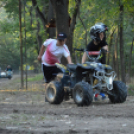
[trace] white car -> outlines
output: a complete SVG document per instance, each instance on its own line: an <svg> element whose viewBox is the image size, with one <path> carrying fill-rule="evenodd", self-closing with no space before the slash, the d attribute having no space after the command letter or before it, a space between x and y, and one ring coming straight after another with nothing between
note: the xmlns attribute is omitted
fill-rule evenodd
<svg viewBox="0 0 134 134"><path fill-rule="evenodd" d="M1 72L1 77L6 77L6 75L7 77L6 72Z"/></svg>

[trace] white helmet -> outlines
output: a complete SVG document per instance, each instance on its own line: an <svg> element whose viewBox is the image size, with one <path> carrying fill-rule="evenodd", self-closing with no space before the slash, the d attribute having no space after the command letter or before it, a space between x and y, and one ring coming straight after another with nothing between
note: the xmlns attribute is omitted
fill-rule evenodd
<svg viewBox="0 0 134 134"><path fill-rule="evenodd" d="M96 41L100 41L99 33L104 32L105 35L105 31L109 31L108 30L107 26L102 23L96 23L95 25L90 28L90 35L92 39Z"/></svg>

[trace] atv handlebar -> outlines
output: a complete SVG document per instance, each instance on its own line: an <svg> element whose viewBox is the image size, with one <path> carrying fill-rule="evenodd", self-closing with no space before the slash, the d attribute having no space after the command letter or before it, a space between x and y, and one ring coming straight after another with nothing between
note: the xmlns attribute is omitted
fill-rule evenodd
<svg viewBox="0 0 134 134"><path fill-rule="evenodd" d="M74 51L79 51L84 52L84 49L81 48L81 49L74 48Z"/></svg>
<svg viewBox="0 0 134 134"><path fill-rule="evenodd" d="M100 51L88 51L88 55L99 55L100 53Z"/></svg>
<svg viewBox="0 0 134 134"><path fill-rule="evenodd" d="M98 55L102 52L100 51L87 51L83 49L78 49L74 48L74 52L75 51L87 52L89 56L90 55Z"/></svg>
<svg viewBox="0 0 134 134"><path fill-rule="evenodd" d="M91 61L96 61L100 59L98 58L100 58L102 53L107 53L109 51L107 51L103 49L102 49L99 51L87 51L83 49L80 49L74 48L74 51L77 51L86 52L86 53L88 57ZM98 56L96 57L91 57L93 56Z"/></svg>

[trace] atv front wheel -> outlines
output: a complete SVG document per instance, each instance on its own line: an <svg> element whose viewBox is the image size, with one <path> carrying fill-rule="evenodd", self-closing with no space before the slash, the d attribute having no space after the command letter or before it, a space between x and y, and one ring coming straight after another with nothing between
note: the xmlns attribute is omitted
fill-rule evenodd
<svg viewBox="0 0 134 134"><path fill-rule="evenodd" d="M47 87L45 91L45 96L48 102L52 104L59 104L63 101L64 95L64 90L62 84L59 82L58 82L52 81L54 82L50 82Z"/></svg>
<svg viewBox="0 0 134 134"><path fill-rule="evenodd" d="M108 94L108 96L111 102L114 103L122 103L126 101L127 95L127 88L125 84L126 83L124 83L120 81L113 81L113 89L111 91L112 94Z"/></svg>
<svg viewBox="0 0 134 134"><path fill-rule="evenodd" d="M73 90L73 96L75 103L79 106L87 106L91 104L93 100L93 90L91 86L92 85L87 84L89 83L84 82L80 82L76 84Z"/></svg>

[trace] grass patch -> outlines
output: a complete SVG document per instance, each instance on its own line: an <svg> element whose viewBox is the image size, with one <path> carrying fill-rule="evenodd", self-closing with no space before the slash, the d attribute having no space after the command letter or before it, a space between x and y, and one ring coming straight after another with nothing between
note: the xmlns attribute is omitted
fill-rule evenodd
<svg viewBox="0 0 134 134"><path fill-rule="evenodd" d="M133 90L134 92L134 85L133 84L129 84L129 85L128 89L131 90Z"/></svg>
<svg viewBox="0 0 134 134"><path fill-rule="evenodd" d="M128 95L130 95L134 96L134 84L129 84L128 87Z"/></svg>
<svg viewBox="0 0 134 134"><path fill-rule="evenodd" d="M32 76L28 76L28 80L27 78L28 82L41 81L43 78L43 74L39 74ZM16 79L12 80L12 83L20 83L20 78L14 78ZM26 82L26 78L24 76L24 82Z"/></svg>
<svg viewBox="0 0 134 134"><path fill-rule="evenodd" d="M23 127L26 126L24 127L36 126L38 122L44 122L46 119L46 117L42 115L39 114L35 115L24 114L20 113L21 114L7 114L9 115L5 114L0 114L0 120L1 118L0 126L16 126L14 127L23 126Z"/></svg>
<svg viewBox="0 0 134 134"><path fill-rule="evenodd" d="M28 82L39 81L41 81L43 79L43 75L42 74L38 74L32 77L28 77ZM26 79L23 80L26 81Z"/></svg>
<svg viewBox="0 0 134 134"><path fill-rule="evenodd" d="M134 91L130 90L128 90L128 95L134 96Z"/></svg>

